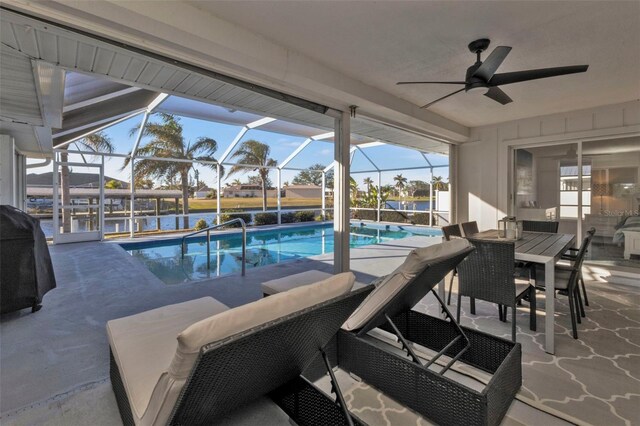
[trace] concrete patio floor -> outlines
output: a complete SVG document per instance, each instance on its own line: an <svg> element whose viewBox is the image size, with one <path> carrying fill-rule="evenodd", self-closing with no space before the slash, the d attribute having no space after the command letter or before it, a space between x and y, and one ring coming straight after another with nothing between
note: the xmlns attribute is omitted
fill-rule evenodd
<svg viewBox="0 0 640 426"><path fill-rule="evenodd" d="M162 306L210 295L232 308L263 297L260 284L265 281L313 269L332 272L332 254L248 270L245 277L234 275L177 285L166 285L114 242L92 242L50 246L58 287L45 296L42 310L35 314L27 310L1 316L0 336L1 388L0 412L5 413L71 390L79 386L101 380L108 376L108 348L105 327L107 321ZM353 250L352 268L360 282L366 283L392 270L401 263L409 250L431 240L436 243L439 238L412 237L383 244Z"/></svg>
<svg viewBox="0 0 640 426"><path fill-rule="evenodd" d="M120 421L108 378L108 348L104 324L109 320L165 305L209 295L230 306L236 306L261 298L260 282L312 269L332 271L332 254L247 270L246 277L232 276L178 285L166 285L114 242L60 245L50 247L59 287L45 296L43 309L34 315L26 311L2 316L0 323L0 361L2 368L0 375L0 423L9 425L54 424L93 424L118 425ZM523 345L524 396L547 407L567 413L585 423L630 424L624 419L640 418L638 386L640 382L640 342L638 336L640 317L633 309L640 300L638 288L614 287L594 281L589 284L595 291L587 323L580 328L581 340L575 342L568 334L564 298L559 298L556 336L558 348L557 357L547 355L539 348L545 333L531 332L526 328L527 306L518 312L518 339ZM369 387L342 373L340 380L351 408L370 424L430 424L426 420ZM382 244L351 249L351 267L360 282L368 282L391 271L400 264L412 248L439 242L439 238L411 237ZM479 302L477 316L469 316L463 306L463 324L504 336L509 336L510 323L499 323L494 305ZM502 424L567 424L563 421L516 401ZM259 409L248 410L228 424L289 424L267 404L258 404ZM436 313L432 297L426 297L416 309ZM613 315L622 322L617 325L612 321Z"/></svg>

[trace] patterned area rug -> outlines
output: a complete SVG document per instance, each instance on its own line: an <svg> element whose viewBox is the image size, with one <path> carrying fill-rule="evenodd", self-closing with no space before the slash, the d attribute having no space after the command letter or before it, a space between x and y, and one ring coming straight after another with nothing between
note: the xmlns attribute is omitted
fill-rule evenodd
<svg viewBox="0 0 640 426"><path fill-rule="evenodd" d="M618 286L591 280L587 284L590 305L587 309L587 317L578 326L579 340L572 339L567 297L559 296L556 300L556 356L544 353L544 294L538 294L538 332L528 330L528 308L527 303L517 311L517 341L523 345L523 384L519 396L531 402L535 407L515 401L502 424L537 424L541 425L560 424L630 425L640 423L640 298L640 292L637 288ZM351 410L371 425L427 425L429 421L389 398L364 383L355 381L342 371L338 377ZM483 302L476 302L476 316L468 313L468 299L463 298L461 324L510 339L511 333L511 318L509 313L508 323L500 323L495 305ZM433 315L439 314L434 297L429 295L414 309ZM561 413L565 422L534 407L553 413ZM455 311L455 293L450 310Z"/></svg>

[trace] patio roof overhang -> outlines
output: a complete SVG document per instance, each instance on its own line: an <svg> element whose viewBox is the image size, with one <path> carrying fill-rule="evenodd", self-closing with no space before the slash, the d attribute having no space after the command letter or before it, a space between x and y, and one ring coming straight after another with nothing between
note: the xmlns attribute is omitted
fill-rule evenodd
<svg viewBox="0 0 640 426"><path fill-rule="evenodd" d="M146 107L145 103L159 93L173 95L165 106L159 106L158 111L172 111L176 114L242 125L254 121L256 117L272 117L278 120L262 130L308 137L333 130L337 111L331 112L328 107L283 93L248 83L201 68L153 54L51 23L45 22L4 9L1 18L4 27L10 29L3 38L3 52L8 50L23 61L52 66L57 70L73 71L71 78L67 72L66 88L62 85L58 90L64 90L64 104L58 122L42 128L51 130L52 145L56 146L82 134L113 122L131 112ZM424 133L392 127L358 116L351 121L353 143L365 143L377 140L424 150L444 153L448 150L443 140ZM185 99L197 100L208 105L209 109L185 105ZM35 37L40 43L30 43ZM101 79L91 78L99 75Z"/></svg>

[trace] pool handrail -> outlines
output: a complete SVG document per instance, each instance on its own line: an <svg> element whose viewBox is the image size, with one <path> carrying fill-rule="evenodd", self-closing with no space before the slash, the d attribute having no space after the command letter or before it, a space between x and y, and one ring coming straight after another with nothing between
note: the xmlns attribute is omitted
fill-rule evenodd
<svg viewBox="0 0 640 426"><path fill-rule="evenodd" d="M184 235L181 242L181 253L182 259L184 259L186 238L205 232L207 233L206 243L207 241L207 269L210 269L210 231L219 228L235 223L240 223L242 228L242 264L241 275L245 277L246 265L246 222L241 218L236 218L220 224L215 225Z"/></svg>

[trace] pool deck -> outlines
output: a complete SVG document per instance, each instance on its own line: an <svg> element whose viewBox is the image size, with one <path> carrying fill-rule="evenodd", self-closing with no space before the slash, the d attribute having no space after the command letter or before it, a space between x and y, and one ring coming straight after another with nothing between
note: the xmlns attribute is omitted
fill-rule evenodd
<svg viewBox="0 0 640 426"><path fill-rule="evenodd" d="M101 381L108 377L108 348L105 327L107 321L162 306L206 296L211 296L232 307L262 298L260 283L314 268L332 273L333 263L332 253L248 270L245 277L230 275L214 279L176 285L166 285L117 244L110 242L92 242L50 246L58 286L44 297L42 310L34 315L27 310L1 316L0 338L2 342L0 349L0 386L3 391L0 403L0 413L6 414L95 382ZM439 242L441 238L417 236L396 240L383 244L352 249L351 267L360 282L368 282L393 270L412 248Z"/></svg>

